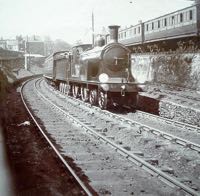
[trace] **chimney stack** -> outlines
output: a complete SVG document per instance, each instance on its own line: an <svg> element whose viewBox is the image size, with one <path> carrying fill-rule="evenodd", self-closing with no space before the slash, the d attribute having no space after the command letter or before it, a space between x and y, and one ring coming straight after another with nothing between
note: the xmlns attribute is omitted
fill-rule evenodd
<svg viewBox="0 0 200 196"><path fill-rule="evenodd" d="M110 43L114 43L118 42L118 29L121 27L117 25L111 25L113 26L109 26L110 34Z"/></svg>

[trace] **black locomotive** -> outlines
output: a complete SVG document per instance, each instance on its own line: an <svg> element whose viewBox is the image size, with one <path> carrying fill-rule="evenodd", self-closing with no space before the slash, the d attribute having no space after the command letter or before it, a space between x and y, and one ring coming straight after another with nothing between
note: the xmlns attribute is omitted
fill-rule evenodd
<svg viewBox="0 0 200 196"><path fill-rule="evenodd" d="M118 43L118 32L119 26L109 26L110 32L110 41L106 45L103 37L99 37L96 41L95 46L88 44L79 45L74 47L69 51L64 51L53 54L53 73L52 78L46 76L46 80L51 80L60 91L66 94L70 94L76 98L80 98L84 101L89 101L93 105L99 105L100 108L105 109L109 106L114 105L126 105L135 107L137 103L138 88L136 83L135 83L130 71L130 51L127 47L120 43Z"/></svg>

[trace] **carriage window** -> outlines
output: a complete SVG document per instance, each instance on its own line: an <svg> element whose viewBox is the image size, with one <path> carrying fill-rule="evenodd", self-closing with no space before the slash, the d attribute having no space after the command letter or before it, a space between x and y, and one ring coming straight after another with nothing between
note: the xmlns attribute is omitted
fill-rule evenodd
<svg viewBox="0 0 200 196"><path fill-rule="evenodd" d="M140 34L140 27L138 27L138 34Z"/></svg>
<svg viewBox="0 0 200 196"><path fill-rule="evenodd" d="M148 23L146 26L146 31L148 31Z"/></svg>
<svg viewBox="0 0 200 196"><path fill-rule="evenodd" d="M193 12L194 11L190 10L189 15L190 20L193 20Z"/></svg>
<svg viewBox="0 0 200 196"><path fill-rule="evenodd" d="M180 13L180 22L183 22L183 13Z"/></svg>
<svg viewBox="0 0 200 196"><path fill-rule="evenodd" d="M175 19L175 17L173 15L171 19L172 20L171 23L173 26Z"/></svg>
<svg viewBox="0 0 200 196"><path fill-rule="evenodd" d="M167 19L165 17L164 21L164 25L166 28L167 24Z"/></svg>
<svg viewBox="0 0 200 196"><path fill-rule="evenodd" d="M136 34L136 28L134 28L134 34Z"/></svg>
<svg viewBox="0 0 200 196"><path fill-rule="evenodd" d="M158 28L160 28L160 20L158 20Z"/></svg>
<svg viewBox="0 0 200 196"><path fill-rule="evenodd" d="M126 39L126 32L124 32L124 36Z"/></svg>
<svg viewBox="0 0 200 196"><path fill-rule="evenodd" d="M152 31L154 28L154 22L152 22Z"/></svg>

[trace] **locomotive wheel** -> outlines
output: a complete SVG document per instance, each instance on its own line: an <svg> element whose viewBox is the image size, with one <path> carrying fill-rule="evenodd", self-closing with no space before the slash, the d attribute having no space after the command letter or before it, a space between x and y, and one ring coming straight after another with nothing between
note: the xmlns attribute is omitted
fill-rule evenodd
<svg viewBox="0 0 200 196"><path fill-rule="evenodd" d="M85 102L87 102L89 100L89 96L88 89L84 87L81 87L81 99Z"/></svg>
<svg viewBox="0 0 200 196"><path fill-rule="evenodd" d="M63 92L63 83L60 83L59 86L59 91L62 92Z"/></svg>
<svg viewBox="0 0 200 196"><path fill-rule="evenodd" d="M59 91L61 91L61 82L59 85Z"/></svg>
<svg viewBox="0 0 200 196"><path fill-rule="evenodd" d="M64 95L64 83L62 83L62 92Z"/></svg>
<svg viewBox="0 0 200 196"><path fill-rule="evenodd" d="M68 85L64 84L64 94L67 94L67 86Z"/></svg>
<svg viewBox="0 0 200 196"><path fill-rule="evenodd" d="M62 83L62 91L61 91L64 95L64 83Z"/></svg>
<svg viewBox="0 0 200 196"><path fill-rule="evenodd" d="M105 93L101 91L99 92L98 101L99 107L102 109L107 109L107 105L108 101L107 97L107 93Z"/></svg>
<svg viewBox="0 0 200 196"><path fill-rule="evenodd" d="M78 94L79 88L79 87L75 85L73 85L72 89L72 93L74 98L78 98L79 92Z"/></svg>
<svg viewBox="0 0 200 196"><path fill-rule="evenodd" d="M65 85L65 94L68 96L70 93L70 86L66 84Z"/></svg>
<svg viewBox="0 0 200 196"><path fill-rule="evenodd" d="M95 90L91 90L89 96L89 101L91 105L96 105L97 101L97 91Z"/></svg>
<svg viewBox="0 0 200 196"><path fill-rule="evenodd" d="M62 91L64 95L65 93L65 84L63 82L63 88Z"/></svg>

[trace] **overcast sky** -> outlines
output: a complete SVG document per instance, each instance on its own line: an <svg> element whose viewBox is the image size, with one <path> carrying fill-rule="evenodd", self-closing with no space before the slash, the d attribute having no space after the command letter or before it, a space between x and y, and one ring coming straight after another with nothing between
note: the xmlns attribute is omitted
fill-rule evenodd
<svg viewBox="0 0 200 196"><path fill-rule="evenodd" d="M94 12L95 24L95 32L101 32L102 28L112 24L116 24L123 27L137 24L139 20L145 21L191 5L194 2L187 0L0 0L0 37L7 38L15 37L15 35L39 35L43 36L48 35L53 39L63 39L69 43L73 43L77 40L87 41L90 37L91 29L91 17L92 11Z"/></svg>

